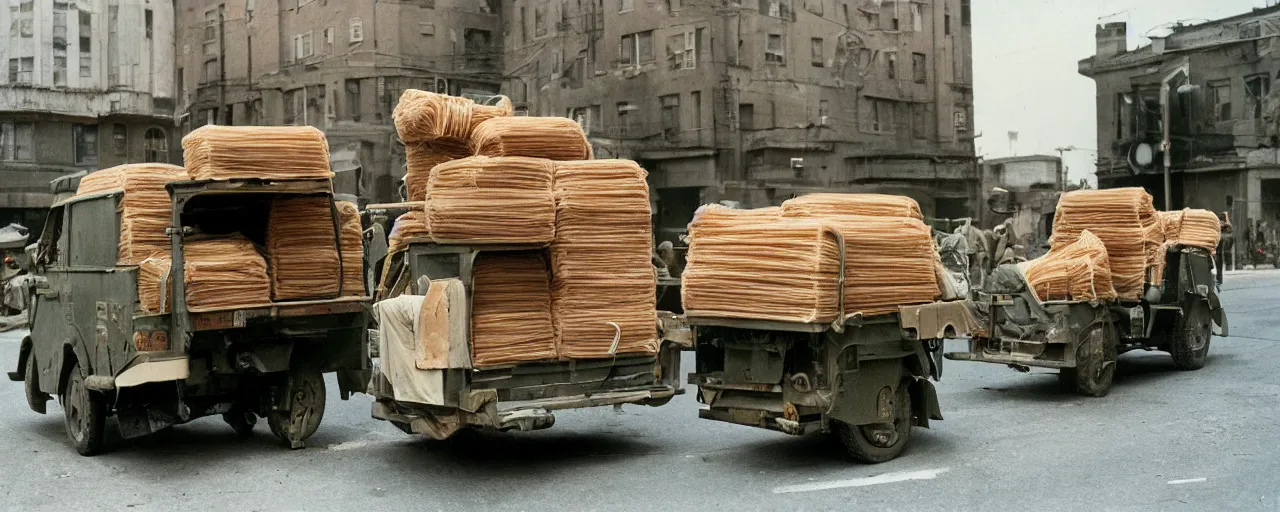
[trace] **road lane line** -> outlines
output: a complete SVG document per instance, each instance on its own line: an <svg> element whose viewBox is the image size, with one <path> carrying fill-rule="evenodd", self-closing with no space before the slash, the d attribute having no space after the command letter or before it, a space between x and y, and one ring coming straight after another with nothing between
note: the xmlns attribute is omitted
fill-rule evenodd
<svg viewBox="0 0 1280 512"><path fill-rule="evenodd" d="M1207 478L1202 477L1200 478L1185 479L1175 480L1171 480L1166 483L1169 485L1176 485L1193 483L1206 482Z"/></svg>
<svg viewBox="0 0 1280 512"><path fill-rule="evenodd" d="M810 483L779 487L772 490L774 494L809 492L845 488L859 487L891 483L913 480L930 480L945 472L949 471L949 467L909 472L889 473L870 477Z"/></svg>

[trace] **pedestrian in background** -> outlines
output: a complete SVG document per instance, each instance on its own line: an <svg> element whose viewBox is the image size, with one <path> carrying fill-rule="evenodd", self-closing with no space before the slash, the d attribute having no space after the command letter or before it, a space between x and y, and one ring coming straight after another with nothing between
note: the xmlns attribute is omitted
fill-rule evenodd
<svg viewBox="0 0 1280 512"><path fill-rule="evenodd" d="M1224 211L1220 215L1220 226L1221 232L1217 251L1216 266L1216 277L1219 285L1223 284L1225 261L1231 249L1232 243L1232 229L1229 217L1229 213Z"/></svg>

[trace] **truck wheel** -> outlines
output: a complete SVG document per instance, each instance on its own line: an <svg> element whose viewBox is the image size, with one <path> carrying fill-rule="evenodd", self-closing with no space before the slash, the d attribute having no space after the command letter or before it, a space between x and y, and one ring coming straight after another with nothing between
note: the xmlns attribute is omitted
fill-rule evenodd
<svg viewBox="0 0 1280 512"><path fill-rule="evenodd" d="M1175 368L1184 371L1191 371L1203 368L1206 362L1211 338L1211 316L1208 312L1208 308L1203 300L1196 300L1184 313L1182 321L1170 346L1170 351L1173 358Z"/></svg>
<svg viewBox="0 0 1280 512"><path fill-rule="evenodd" d="M257 422L257 415L238 406L230 411L222 415L223 420L231 427L238 437L243 438L247 438L252 436L254 428Z"/></svg>
<svg viewBox="0 0 1280 512"><path fill-rule="evenodd" d="M910 438L913 412L908 385L904 380L893 395L893 418L892 423L875 424L856 426L833 420L835 434L844 446L851 457L862 463L875 464L892 460L900 455Z"/></svg>
<svg viewBox="0 0 1280 512"><path fill-rule="evenodd" d="M305 442L318 428L325 410L326 390L323 375L316 371L295 369L290 371L285 381L284 392L288 395L279 401L286 407L271 410L267 415L268 424L273 434L292 449L305 448Z"/></svg>
<svg viewBox="0 0 1280 512"><path fill-rule="evenodd" d="M35 357L34 353L28 353L25 365L24 388L25 394L29 407L34 411L44 414L46 410L47 401L51 398L48 394L41 391L39 387Z"/></svg>
<svg viewBox="0 0 1280 512"><path fill-rule="evenodd" d="M90 392L85 386L78 362L70 370L61 398L65 421L65 429L77 452L83 456L95 455L102 450L104 442L104 429L106 412L105 397L98 393Z"/></svg>
<svg viewBox="0 0 1280 512"><path fill-rule="evenodd" d="M1116 348L1116 340L1108 323L1099 323L1094 326L1078 345L1076 351L1076 368L1062 368L1058 375L1060 384L1067 390L1091 397L1102 397L1108 394L1113 382L1117 355Z"/></svg>

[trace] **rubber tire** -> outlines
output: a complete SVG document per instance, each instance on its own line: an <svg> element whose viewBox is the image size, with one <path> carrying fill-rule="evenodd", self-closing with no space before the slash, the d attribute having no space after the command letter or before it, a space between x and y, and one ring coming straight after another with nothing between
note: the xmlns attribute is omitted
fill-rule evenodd
<svg viewBox="0 0 1280 512"><path fill-rule="evenodd" d="M855 426L832 419L834 434L844 446L848 454L854 459L862 463L875 464L886 462L897 458L909 442L913 420L913 412L908 383L904 381L895 392L897 399L896 412L899 422L896 426L897 434L896 442L891 447L883 447L877 446L867 439L863 427Z"/></svg>
<svg viewBox="0 0 1280 512"><path fill-rule="evenodd" d="M45 406L50 398L50 396L39 389L38 376L36 368L35 355L29 352L25 365L24 374L24 391L27 402L30 408L35 411L44 412Z"/></svg>
<svg viewBox="0 0 1280 512"><path fill-rule="evenodd" d="M104 436L106 412L106 400L102 394L89 391L84 385L84 378L81 374L79 365L77 362L71 369L60 400L64 411L64 426L68 436L79 455L90 456L100 453L104 447Z"/></svg>
<svg viewBox="0 0 1280 512"><path fill-rule="evenodd" d="M289 448L296 449L305 447L304 441L314 434L322 420L325 408L326 394L325 382L322 374L314 371L296 369L288 371L285 387L293 396L289 397L290 409L286 411L271 410L267 414L267 421L271 432ZM304 398L314 398L313 407L299 410L297 404Z"/></svg>
<svg viewBox="0 0 1280 512"><path fill-rule="evenodd" d="M1100 323L1095 325L1077 346L1076 367L1060 369L1058 376L1060 385L1067 391L1090 397L1105 397L1109 392L1113 383L1117 358L1116 341L1108 324Z"/></svg>
<svg viewBox="0 0 1280 512"><path fill-rule="evenodd" d="M1208 311L1208 307L1204 300L1196 300L1184 316L1177 332L1174 336L1169 348L1172 356L1175 368L1181 371L1192 371L1201 369L1205 366L1212 336L1211 316ZM1202 336L1203 346L1197 349L1193 346Z"/></svg>
<svg viewBox="0 0 1280 512"><path fill-rule="evenodd" d="M247 438L252 437L254 428L257 422L257 416L253 413L240 408L235 408L230 411L222 415L223 421L229 425L239 438Z"/></svg>

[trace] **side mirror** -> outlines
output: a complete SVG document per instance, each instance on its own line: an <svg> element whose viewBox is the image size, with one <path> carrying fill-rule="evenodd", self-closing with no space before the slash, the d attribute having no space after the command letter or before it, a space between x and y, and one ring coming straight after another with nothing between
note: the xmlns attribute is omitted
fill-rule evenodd
<svg viewBox="0 0 1280 512"><path fill-rule="evenodd" d="M1009 191L1001 188L994 188L987 202L988 209L994 213L1005 215L1014 213L1016 209L1013 196Z"/></svg>

